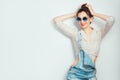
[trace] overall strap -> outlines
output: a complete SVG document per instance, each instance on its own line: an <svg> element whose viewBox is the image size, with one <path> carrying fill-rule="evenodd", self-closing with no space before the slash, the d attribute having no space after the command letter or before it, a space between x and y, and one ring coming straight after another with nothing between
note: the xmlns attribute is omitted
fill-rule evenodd
<svg viewBox="0 0 120 80"><path fill-rule="evenodd" d="M81 32L82 31L78 31L78 41L77 39L78 46L80 50L82 49L81 44L82 37Z"/></svg>
<svg viewBox="0 0 120 80"><path fill-rule="evenodd" d="M80 51L79 54L79 58L81 58L81 60L79 64L85 67L94 68L95 65L94 64L92 61L92 60L88 54L89 53L87 53L83 50L81 46L81 42L82 38L81 31L78 31L78 46L80 50L78 51Z"/></svg>

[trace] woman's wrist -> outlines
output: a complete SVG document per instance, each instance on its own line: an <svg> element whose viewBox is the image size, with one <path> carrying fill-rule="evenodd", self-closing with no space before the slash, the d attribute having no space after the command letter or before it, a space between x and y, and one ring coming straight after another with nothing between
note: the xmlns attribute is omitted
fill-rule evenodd
<svg viewBox="0 0 120 80"><path fill-rule="evenodd" d="M94 13L94 17L95 16L106 21L110 16L98 13Z"/></svg>
<svg viewBox="0 0 120 80"><path fill-rule="evenodd" d="M72 12L72 13L65 14L60 16L58 16L53 19L55 21L53 22L64 21L65 20L76 16L76 12Z"/></svg>
<svg viewBox="0 0 120 80"><path fill-rule="evenodd" d="M93 16L96 16L97 13L96 14L94 11Z"/></svg>

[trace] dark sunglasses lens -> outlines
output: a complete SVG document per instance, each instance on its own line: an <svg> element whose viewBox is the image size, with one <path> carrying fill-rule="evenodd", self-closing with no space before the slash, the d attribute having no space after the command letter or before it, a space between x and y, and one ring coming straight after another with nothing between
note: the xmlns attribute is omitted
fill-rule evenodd
<svg viewBox="0 0 120 80"><path fill-rule="evenodd" d="M87 21L87 17L83 17L83 21Z"/></svg>
<svg viewBox="0 0 120 80"><path fill-rule="evenodd" d="M77 17L76 19L77 21L81 21L81 18Z"/></svg>

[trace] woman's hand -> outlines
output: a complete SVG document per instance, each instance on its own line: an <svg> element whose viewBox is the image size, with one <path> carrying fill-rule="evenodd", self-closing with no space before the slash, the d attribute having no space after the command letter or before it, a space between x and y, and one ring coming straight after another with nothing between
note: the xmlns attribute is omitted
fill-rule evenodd
<svg viewBox="0 0 120 80"><path fill-rule="evenodd" d="M93 10L91 5L90 4L86 4L86 8L87 6L88 8L93 16L94 16L95 13L94 10Z"/></svg>
<svg viewBox="0 0 120 80"><path fill-rule="evenodd" d="M86 7L88 7L92 15L102 19L106 21L107 20L109 20L107 19L111 17L107 15L94 12L94 10L93 10L91 5L90 4L86 4Z"/></svg>
<svg viewBox="0 0 120 80"><path fill-rule="evenodd" d="M81 4L79 8L83 7L81 6L88 4L86 3L82 4Z"/></svg>

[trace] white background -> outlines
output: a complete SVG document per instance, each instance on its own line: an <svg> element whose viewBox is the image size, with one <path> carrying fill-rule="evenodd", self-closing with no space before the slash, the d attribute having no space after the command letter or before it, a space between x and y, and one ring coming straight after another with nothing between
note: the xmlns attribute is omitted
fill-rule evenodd
<svg viewBox="0 0 120 80"><path fill-rule="evenodd" d="M118 0L64 0L13 0L0 0L0 80L65 80L65 78L67 71L73 62L75 58L71 40L67 37L62 34L56 29L54 24L52 20L55 16L62 15L66 13L70 13L76 11L76 10L80 5L81 4L86 2L91 4L92 5L95 12L102 13L114 16L116 20L114 25L113 27L103 41L101 47L100 54L97 60L96 67L97 65L97 74L98 80L120 80L119 73L120 75L120 63L119 59L120 55L120 35L119 37L120 31L120 18L119 13L120 1Z"/></svg>

